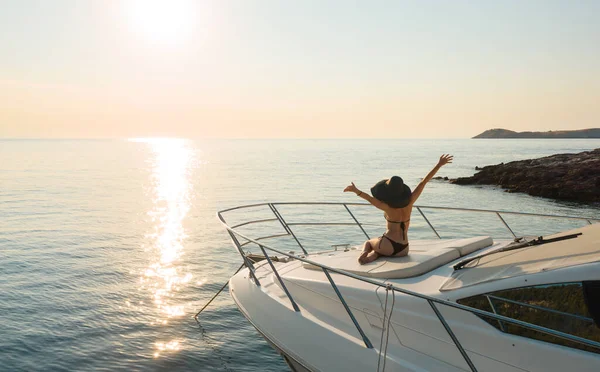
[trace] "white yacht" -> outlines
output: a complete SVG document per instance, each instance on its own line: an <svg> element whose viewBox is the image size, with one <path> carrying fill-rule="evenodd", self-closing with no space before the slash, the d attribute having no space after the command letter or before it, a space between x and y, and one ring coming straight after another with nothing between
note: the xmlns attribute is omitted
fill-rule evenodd
<svg viewBox="0 0 600 372"><path fill-rule="evenodd" d="M293 371L600 371L600 225L598 219L439 207L415 207L438 239L410 240L410 254L405 257L383 257L363 266L357 262L361 241L342 241L327 251L307 252L297 230L301 226L327 225L348 228L352 225L367 237L368 224L358 222L356 211L363 203L266 203L228 209L217 213L247 266L229 280L230 293L241 312L274 348L278 350ZM495 214L513 238L497 239L490 236L469 236L443 240L423 212L427 210ZM538 238L518 237L505 220L506 215L559 218L580 222L582 227ZM282 214L282 208L308 205L323 205L346 209L349 222L292 221L293 216ZM263 236L252 236L243 229L275 223L282 232ZM243 250L250 245L256 247L264 259L256 262ZM285 244L276 245L267 240L281 241L285 236L297 245L296 252L290 252ZM272 214L266 218L252 218L257 215L249 212L263 209ZM234 225L227 222L234 213L243 218Z"/></svg>

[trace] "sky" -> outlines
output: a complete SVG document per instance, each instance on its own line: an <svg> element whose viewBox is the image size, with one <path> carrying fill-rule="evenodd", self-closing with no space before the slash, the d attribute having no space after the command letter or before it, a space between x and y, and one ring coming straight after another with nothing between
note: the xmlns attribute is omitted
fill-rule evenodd
<svg viewBox="0 0 600 372"><path fill-rule="evenodd" d="M136 137L235 138L468 138L490 128L543 131L600 127L600 1L507 0L501 1L470 1L236 0L195 1L191 0L0 0L0 138L127 138Z"/></svg>

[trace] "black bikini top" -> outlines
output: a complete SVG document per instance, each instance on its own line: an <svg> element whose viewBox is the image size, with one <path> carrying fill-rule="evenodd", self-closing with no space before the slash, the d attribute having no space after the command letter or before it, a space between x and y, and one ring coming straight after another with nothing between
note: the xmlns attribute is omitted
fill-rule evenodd
<svg viewBox="0 0 600 372"><path fill-rule="evenodd" d="M400 227L402 230L404 238L407 239L407 230L406 223L410 222L410 217L408 220L404 221L395 221L387 219L387 217L385 216L383 217L390 223L400 224ZM408 245L409 244L405 245L408 246ZM397 250L395 249L394 249L395 251Z"/></svg>
<svg viewBox="0 0 600 372"><path fill-rule="evenodd" d="M386 216L385 220L391 223L404 224L405 224L411 221L409 220L411 219L409 219L405 221L395 221L387 219L387 218Z"/></svg>

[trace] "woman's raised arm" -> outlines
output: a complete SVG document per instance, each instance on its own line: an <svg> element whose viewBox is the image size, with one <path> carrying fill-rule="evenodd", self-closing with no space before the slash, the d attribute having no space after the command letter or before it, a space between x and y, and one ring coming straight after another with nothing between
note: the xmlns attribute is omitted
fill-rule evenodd
<svg viewBox="0 0 600 372"><path fill-rule="evenodd" d="M382 202L368 194L359 190L354 184L352 181L351 184L344 189L344 192L353 192L358 196L367 201L371 204L377 208L385 211L387 208L387 204Z"/></svg>
<svg viewBox="0 0 600 372"><path fill-rule="evenodd" d="M439 169L443 166L447 164L452 163L453 156L448 154L443 154L440 158L437 164L427 175L419 184L412 193L410 203L411 205L415 203L421 194L425 186L435 175Z"/></svg>

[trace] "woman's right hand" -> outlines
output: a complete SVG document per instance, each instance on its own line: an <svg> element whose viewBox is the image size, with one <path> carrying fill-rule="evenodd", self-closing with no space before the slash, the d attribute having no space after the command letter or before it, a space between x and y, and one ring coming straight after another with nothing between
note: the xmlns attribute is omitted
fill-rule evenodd
<svg viewBox="0 0 600 372"><path fill-rule="evenodd" d="M356 186L355 186L353 182L351 182L351 185L347 186L344 190L344 192L354 192L356 194L360 193L359 192L359 191Z"/></svg>
<svg viewBox="0 0 600 372"><path fill-rule="evenodd" d="M452 155L448 154L443 154L440 158L438 164L440 167L450 163L452 163L453 157Z"/></svg>

